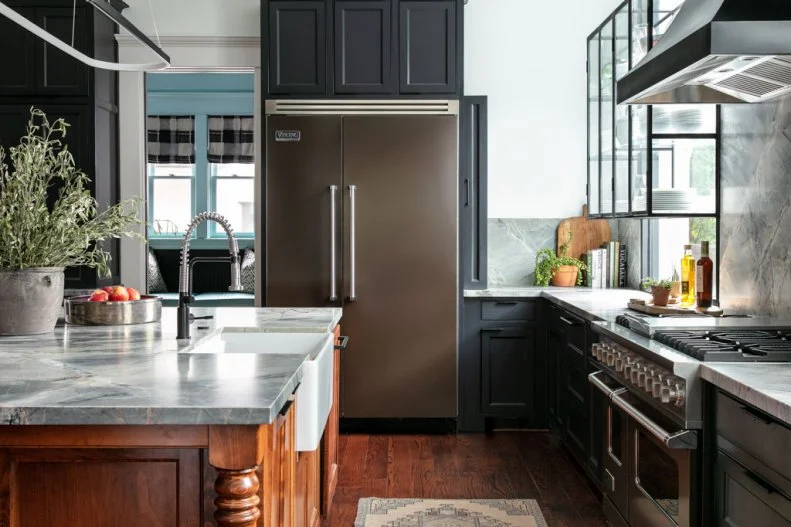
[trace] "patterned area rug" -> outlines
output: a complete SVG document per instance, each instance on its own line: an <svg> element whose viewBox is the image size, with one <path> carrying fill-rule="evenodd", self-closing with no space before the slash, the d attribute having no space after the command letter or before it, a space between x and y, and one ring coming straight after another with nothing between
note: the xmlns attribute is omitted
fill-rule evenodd
<svg viewBox="0 0 791 527"><path fill-rule="evenodd" d="M358 512L355 527L548 527L536 500L440 500L363 498L359 501Z"/></svg>

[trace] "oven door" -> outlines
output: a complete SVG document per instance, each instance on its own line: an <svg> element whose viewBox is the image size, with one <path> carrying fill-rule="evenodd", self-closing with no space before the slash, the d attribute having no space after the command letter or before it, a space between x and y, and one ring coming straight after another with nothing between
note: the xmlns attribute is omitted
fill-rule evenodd
<svg viewBox="0 0 791 527"><path fill-rule="evenodd" d="M611 398L613 394L625 392L626 389L606 373L599 371L589 375L589 382L601 393L596 395L601 397L604 414L602 445L603 445L601 478L602 482L602 488L605 498L604 508L606 515L612 526L625 525L628 517L628 490L630 474L629 438L628 427L628 417L625 412L613 404Z"/></svg>
<svg viewBox="0 0 791 527"><path fill-rule="evenodd" d="M613 394L611 402L629 416L627 427L629 440L628 517L629 524L634 527L694 527L690 500L692 495L693 476L698 440L697 432L689 430L678 430L678 426L656 412L630 392Z"/></svg>

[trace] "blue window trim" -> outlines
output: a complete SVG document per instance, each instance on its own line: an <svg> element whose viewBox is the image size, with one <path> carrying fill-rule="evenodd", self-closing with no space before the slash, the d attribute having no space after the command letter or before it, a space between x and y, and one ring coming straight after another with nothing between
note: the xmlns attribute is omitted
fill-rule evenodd
<svg viewBox="0 0 791 527"><path fill-rule="evenodd" d="M196 159L192 189L192 215L208 210L214 210L213 181L210 172L207 153L208 147L208 115L233 115L254 116L254 78L252 74L169 74L147 74L147 115L191 115L195 117ZM198 227L191 245L196 248L219 248L228 244L225 235L204 223ZM183 235L157 236L148 228L149 244L155 248L177 248ZM240 247L253 246L254 233L236 233L240 240ZM147 173L149 197L153 197L153 180L149 169ZM153 199L148 199L148 218L153 218Z"/></svg>

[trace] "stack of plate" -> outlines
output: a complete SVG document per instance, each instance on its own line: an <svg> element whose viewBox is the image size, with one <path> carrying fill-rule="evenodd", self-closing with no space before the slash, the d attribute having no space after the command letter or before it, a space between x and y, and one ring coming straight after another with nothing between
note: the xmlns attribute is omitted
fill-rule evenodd
<svg viewBox="0 0 791 527"><path fill-rule="evenodd" d="M654 189L652 195L652 207L653 211L678 212L688 211L695 207L696 192L691 189Z"/></svg>

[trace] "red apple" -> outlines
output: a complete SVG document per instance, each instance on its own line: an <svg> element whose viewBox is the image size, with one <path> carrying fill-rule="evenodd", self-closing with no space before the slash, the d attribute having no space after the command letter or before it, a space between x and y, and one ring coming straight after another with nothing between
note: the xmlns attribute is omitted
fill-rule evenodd
<svg viewBox="0 0 791 527"><path fill-rule="evenodd" d="M109 301L116 302L125 301L129 301L129 295L126 288L122 286L115 286L109 296Z"/></svg>
<svg viewBox="0 0 791 527"><path fill-rule="evenodd" d="M108 301L109 296L107 292L100 289L95 291L90 295L89 300L91 302L104 302Z"/></svg>
<svg viewBox="0 0 791 527"><path fill-rule="evenodd" d="M140 300L140 293L136 289L129 287L126 288L127 291L129 300L133 301Z"/></svg>
<svg viewBox="0 0 791 527"><path fill-rule="evenodd" d="M102 287L101 290L105 291L108 295L110 295L116 286L104 286L106 287Z"/></svg>

